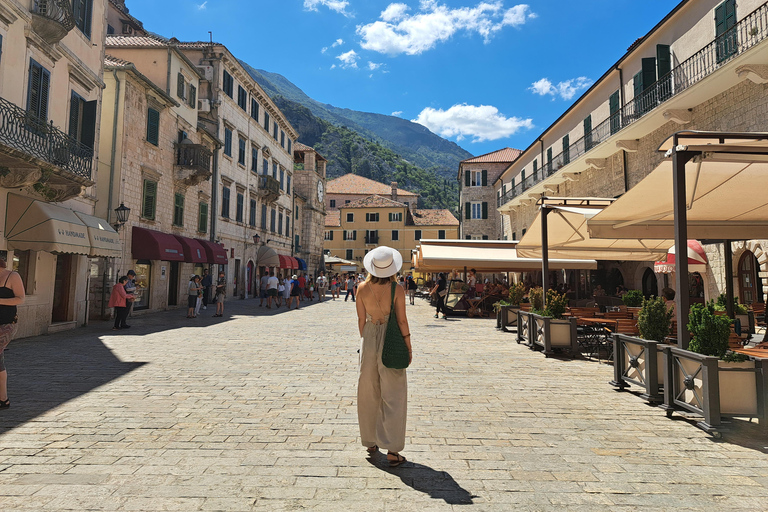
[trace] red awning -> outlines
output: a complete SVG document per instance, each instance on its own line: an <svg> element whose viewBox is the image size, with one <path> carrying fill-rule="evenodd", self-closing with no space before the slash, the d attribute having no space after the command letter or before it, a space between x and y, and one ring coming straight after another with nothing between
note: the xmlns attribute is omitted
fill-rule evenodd
<svg viewBox="0 0 768 512"><path fill-rule="evenodd" d="M189 238L177 235L173 235L181 244L184 250L184 261L190 263L207 263L207 255L205 249L199 241Z"/></svg>
<svg viewBox="0 0 768 512"><path fill-rule="evenodd" d="M291 269L299 269L300 266L298 261L297 259L293 257L289 257L289 258L291 261Z"/></svg>
<svg viewBox="0 0 768 512"><path fill-rule="evenodd" d="M224 265L228 264L227 252L222 245L209 241L198 239L196 240L204 247L207 257L207 263L212 264L219 264Z"/></svg>
<svg viewBox="0 0 768 512"><path fill-rule="evenodd" d="M179 241L172 235L134 226L132 229L132 254L134 259L144 260L185 261L184 249Z"/></svg>
<svg viewBox="0 0 768 512"><path fill-rule="evenodd" d="M279 261L279 268L286 269L291 269L291 263L292 265L291 258L288 256L278 255Z"/></svg>

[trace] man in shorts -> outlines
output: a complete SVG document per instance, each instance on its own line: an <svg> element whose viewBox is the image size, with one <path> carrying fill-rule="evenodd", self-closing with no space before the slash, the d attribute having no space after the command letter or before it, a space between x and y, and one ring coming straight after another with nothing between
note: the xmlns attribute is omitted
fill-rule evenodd
<svg viewBox="0 0 768 512"><path fill-rule="evenodd" d="M269 278L269 274L267 270L265 270L260 280L260 302L259 306L262 307L263 305L264 299L268 298L267 291L267 287Z"/></svg>
<svg viewBox="0 0 768 512"><path fill-rule="evenodd" d="M224 302L226 295L226 279L224 271L220 271L216 286L215 296L216 304L216 313L213 317L222 317L224 309Z"/></svg>
<svg viewBox="0 0 768 512"><path fill-rule="evenodd" d="M322 302L326 292L327 284L327 280L322 270L316 280L316 286L320 302Z"/></svg>
<svg viewBox="0 0 768 512"><path fill-rule="evenodd" d="M274 271L271 271L267 280L267 308L270 309L273 301L274 300L277 308L277 294L278 290L279 280L274 274Z"/></svg>

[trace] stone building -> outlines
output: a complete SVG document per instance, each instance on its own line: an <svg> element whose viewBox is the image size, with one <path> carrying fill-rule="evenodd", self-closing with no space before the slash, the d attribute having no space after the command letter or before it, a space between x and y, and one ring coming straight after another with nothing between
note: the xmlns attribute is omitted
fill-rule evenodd
<svg viewBox="0 0 768 512"><path fill-rule="evenodd" d="M512 240L521 237L538 211L536 202L542 195L566 197L617 197L635 185L653 170L665 156L656 150L665 139L680 130L706 130L732 132L768 132L768 66L768 4L758 0L745 0L737 4L734 0L693 0L680 3L648 33L638 39L604 75L549 127L534 137L532 142L494 184L499 198L499 212L509 218L502 234ZM714 298L725 289L725 279L732 279L742 302L764 301L768 274L768 240L752 240L731 244L734 252L733 268L723 269L721 245L706 245L710 268L700 277L704 284L704 300ZM655 272L653 262L636 263L602 261L593 284L608 279L651 294L673 280ZM672 190L659 190L670 195Z"/></svg>
<svg viewBox="0 0 768 512"><path fill-rule="evenodd" d="M154 311L186 306L186 288L191 274L201 274L204 268L228 263L224 249L209 241L209 226L211 195L211 159L217 140L198 126L197 92L205 78L173 42L156 36L108 36L106 42L108 54L105 61L105 100L110 107L102 110L100 156L97 213L115 222L114 209L122 205L131 209L128 222L118 230L123 243L121 256L100 268L100 286L92 287L92 314L108 314L109 289L116 279L131 269L136 270L138 290L133 312Z"/></svg>
<svg viewBox="0 0 768 512"><path fill-rule="evenodd" d="M213 187L211 193L211 237L224 245L229 257L227 270L228 292L231 296L243 298L258 293L257 276L265 268L277 268L292 255L295 235L293 193L293 145L298 135L274 103L243 67L235 56L223 44L202 42L184 42L177 45L198 68L205 78L197 102L200 126L221 142L221 147L213 153Z"/></svg>
<svg viewBox="0 0 768 512"><path fill-rule="evenodd" d="M327 254L350 260L361 261L367 252L379 245L387 245L401 252L406 270L410 267L411 253L421 239L454 239L458 237L459 222L448 209L417 209L388 197L372 195L365 198L342 205L339 209L328 211L325 224L325 249Z"/></svg>
<svg viewBox="0 0 768 512"><path fill-rule="evenodd" d="M294 193L297 199L294 208L294 223L296 231L294 235L294 255L306 261L310 275L316 275L323 267L323 250L325 223L325 217L326 159L312 148L297 142L294 145Z"/></svg>
<svg viewBox="0 0 768 512"><path fill-rule="evenodd" d="M21 276L28 297L19 310L19 336L23 337L73 328L88 322L88 289L91 276L89 258L113 256L119 252L119 241L105 220L94 217L96 169L102 103L104 43L107 0L85 0L77 3L21 0L0 0L0 211L4 212L0 219L0 253ZM98 230L103 234L103 242L93 238Z"/></svg>
<svg viewBox="0 0 768 512"><path fill-rule="evenodd" d="M497 194L494 187L494 183L509 167L522 152L512 148L506 148L483 155L465 160L459 163L458 178L460 189L460 227L459 238L479 240L494 240L504 233L502 226L503 216L497 212Z"/></svg>
<svg viewBox="0 0 768 512"><path fill-rule="evenodd" d="M331 180L327 182L326 199L326 209L331 210L340 208L345 204L354 202L372 195L388 196L396 201L400 201L412 208L418 208L419 194L398 188L397 183L393 181L390 186L355 174L350 173Z"/></svg>

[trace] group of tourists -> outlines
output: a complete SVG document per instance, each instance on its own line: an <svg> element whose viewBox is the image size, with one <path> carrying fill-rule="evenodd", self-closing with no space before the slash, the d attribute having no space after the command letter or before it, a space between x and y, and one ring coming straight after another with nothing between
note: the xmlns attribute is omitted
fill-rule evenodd
<svg viewBox="0 0 768 512"><path fill-rule="evenodd" d="M298 303L306 301L313 302L316 293L319 302L323 302L328 286L328 280L322 270L316 278L309 276L305 273L293 275L289 278L276 276L274 270L265 270L259 281L259 294L260 300L259 307L263 307L266 298L268 310L274 305L277 309L284 304L289 310L294 302L297 310L300 307Z"/></svg>

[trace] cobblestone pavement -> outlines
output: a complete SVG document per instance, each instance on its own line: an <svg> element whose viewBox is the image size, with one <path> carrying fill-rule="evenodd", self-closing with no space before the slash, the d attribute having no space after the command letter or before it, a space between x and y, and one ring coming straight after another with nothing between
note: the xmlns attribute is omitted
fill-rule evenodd
<svg viewBox="0 0 768 512"><path fill-rule="evenodd" d="M672 420L631 393L616 393L608 384L613 368L596 362L551 360L514 343L511 334L499 333L490 319L435 319L425 301L408 307L415 357L409 373L408 464L390 470L383 453L369 461L358 439L355 402L358 339L353 304L332 300L293 311L259 308L255 300L227 302L227 318L214 320L210 307L200 319L186 320L185 309L135 318L129 331L113 332L105 322L59 335L14 341L6 355L12 408L0 412L0 510L368 510L611 510L726 509L763 510L768 508L768 457L759 448L768 442L748 436L718 442L682 419Z"/></svg>

